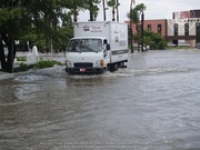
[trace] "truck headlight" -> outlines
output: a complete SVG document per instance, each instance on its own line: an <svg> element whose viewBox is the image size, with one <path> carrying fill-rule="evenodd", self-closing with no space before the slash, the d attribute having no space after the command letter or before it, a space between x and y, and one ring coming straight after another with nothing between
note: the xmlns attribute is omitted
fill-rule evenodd
<svg viewBox="0 0 200 150"><path fill-rule="evenodd" d="M96 67L103 67L101 68L105 67L105 63L104 60L98 60L96 63Z"/></svg>
<svg viewBox="0 0 200 150"><path fill-rule="evenodd" d="M72 67L71 62L67 60L64 62L66 63L66 67Z"/></svg>

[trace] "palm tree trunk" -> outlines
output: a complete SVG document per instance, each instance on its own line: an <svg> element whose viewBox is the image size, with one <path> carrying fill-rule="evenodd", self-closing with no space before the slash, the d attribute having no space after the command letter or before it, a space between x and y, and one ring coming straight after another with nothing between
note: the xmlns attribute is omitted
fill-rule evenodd
<svg viewBox="0 0 200 150"><path fill-rule="evenodd" d="M117 12L117 20L119 23L119 7L118 3L119 5L119 0L117 0L117 8L116 6Z"/></svg>
<svg viewBox="0 0 200 150"><path fill-rule="evenodd" d="M115 21L115 8L113 6L112 11L112 18L113 16L112 21Z"/></svg>
<svg viewBox="0 0 200 150"><path fill-rule="evenodd" d="M141 21L141 51L143 52L144 51L143 47L144 43L144 12L142 10Z"/></svg>
<svg viewBox="0 0 200 150"><path fill-rule="evenodd" d="M6 70L6 65L5 56L3 44L1 39L0 41L0 61L2 70L6 71L7 69Z"/></svg>
<svg viewBox="0 0 200 150"><path fill-rule="evenodd" d="M74 14L74 20L73 18L74 22L77 22L78 21L77 16L78 18L78 14L77 9L75 9L73 10Z"/></svg>
<svg viewBox="0 0 200 150"><path fill-rule="evenodd" d="M105 22L106 20L106 11L105 4L105 0L102 0L103 6L103 16Z"/></svg>
<svg viewBox="0 0 200 150"><path fill-rule="evenodd" d="M90 21L94 21L93 14L91 10L89 10L90 16ZM92 8L93 8L93 5L92 0L90 0L89 3L89 7Z"/></svg>
<svg viewBox="0 0 200 150"><path fill-rule="evenodd" d="M7 60L8 58L7 63L7 70L9 73L13 73L14 57L15 59L16 52L16 48L13 37L12 36L9 42L8 49L8 53Z"/></svg>

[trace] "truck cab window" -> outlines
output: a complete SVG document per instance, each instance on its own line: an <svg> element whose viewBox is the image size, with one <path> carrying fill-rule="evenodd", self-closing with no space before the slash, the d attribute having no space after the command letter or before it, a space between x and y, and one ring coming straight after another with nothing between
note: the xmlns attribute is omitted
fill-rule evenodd
<svg viewBox="0 0 200 150"><path fill-rule="evenodd" d="M102 40L100 39L74 39L70 41L68 47L67 51L70 52L100 52L102 49Z"/></svg>

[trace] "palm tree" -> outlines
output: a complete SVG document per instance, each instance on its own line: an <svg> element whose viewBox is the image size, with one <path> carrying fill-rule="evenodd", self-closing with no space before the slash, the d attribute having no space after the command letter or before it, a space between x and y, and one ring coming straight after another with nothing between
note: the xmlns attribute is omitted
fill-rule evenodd
<svg viewBox="0 0 200 150"><path fill-rule="evenodd" d="M116 6L115 0L109 0L108 2L107 0L107 5L112 8L112 21L115 21L115 4Z"/></svg>
<svg viewBox="0 0 200 150"><path fill-rule="evenodd" d="M89 0L84 2L86 2L86 7L89 11L90 19L88 20L93 21L94 21L98 14L98 10L99 10L98 6L95 4L99 4L101 2L98 0Z"/></svg>
<svg viewBox="0 0 200 150"><path fill-rule="evenodd" d="M131 9L130 11L131 12L127 14L127 16L130 20L130 27L131 31L130 32L131 38L130 43L132 47L132 42L133 38L132 33L132 23L136 24L136 29L137 33L135 34L139 33L139 27L138 29L139 19L139 14L138 10L134 8L135 9ZM133 52L133 48L131 48L131 52ZM137 39L138 44L139 42L139 40ZM138 50L139 48L139 43L138 45Z"/></svg>
<svg viewBox="0 0 200 150"><path fill-rule="evenodd" d="M106 20L106 11L105 4L105 0L102 0L103 10L103 16L105 22Z"/></svg>
<svg viewBox="0 0 200 150"><path fill-rule="evenodd" d="M141 50L143 53L143 49L144 37L143 39L144 35L144 10L146 10L146 6L142 3L138 5L135 7L135 10L139 12L141 16Z"/></svg>
<svg viewBox="0 0 200 150"><path fill-rule="evenodd" d="M117 16L117 20L119 23L119 4L120 6L119 0L116 0L116 4Z"/></svg>

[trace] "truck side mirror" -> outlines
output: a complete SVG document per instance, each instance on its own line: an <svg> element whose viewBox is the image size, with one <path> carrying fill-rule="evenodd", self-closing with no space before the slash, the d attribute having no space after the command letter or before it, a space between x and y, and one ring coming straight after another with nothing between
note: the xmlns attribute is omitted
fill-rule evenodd
<svg viewBox="0 0 200 150"><path fill-rule="evenodd" d="M107 44L106 47L107 50L110 50L110 44Z"/></svg>

